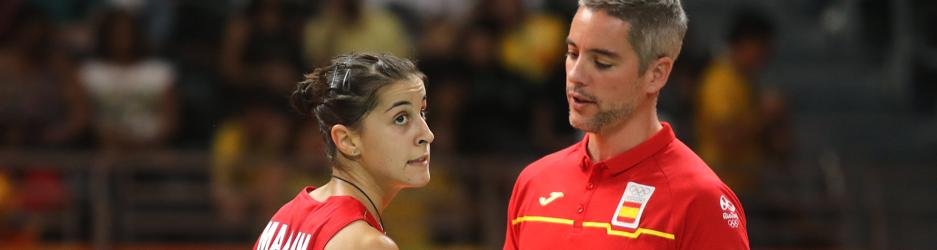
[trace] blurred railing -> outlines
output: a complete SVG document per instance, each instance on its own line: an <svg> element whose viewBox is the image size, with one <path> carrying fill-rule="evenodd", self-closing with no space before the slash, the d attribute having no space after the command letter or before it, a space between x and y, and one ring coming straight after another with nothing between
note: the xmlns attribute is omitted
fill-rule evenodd
<svg viewBox="0 0 937 250"><path fill-rule="evenodd" d="M252 244L260 227L248 223L238 227L231 227L219 222L219 212L212 195L212 156L206 151L174 151L170 150L119 154L95 152L25 151L0 151L0 173L39 171L59 176L61 185L15 183L14 192L37 199L27 210L20 214L37 233L35 245L41 249L209 249L247 248ZM920 165L891 165L890 169L881 167L881 163L865 163L844 159L831 151L796 164L802 173L772 173L776 193L789 200L796 216L787 219L777 217L782 207L761 207L767 213L759 214L756 203L746 207L753 247L756 239L773 247L796 247L795 242L823 247L859 247L887 248L894 245L925 246L934 241L926 237L926 230L899 233L898 228L922 229L923 221L933 221L935 203L923 201L926 194L934 189L928 181L936 170ZM390 236L408 249L436 249L441 248L480 249L499 248L502 242L507 201L516 175L534 157L462 156L434 154L432 167L433 179L428 187L401 192L385 213ZM315 171L307 167L290 166L290 173ZM0 241L0 249L27 249L32 247L10 246ZM305 185L320 185L324 179L310 178ZM49 201L50 197L62 197L60 202ZM907 240L911 243L898 243L897 239ZM270 214L258 215L268 219Z"/></svg>
<svg viewBox="0 0 937 250"><path fill-rule="evenodd" d="M229 227L219 222L218 209L212 195L212 161L210 153L203 151L177 151L168 150L118 154L90 151L74 152L48 151L0 151L0 168L12 172L43 171L59 177L60 185L27 192L41 196L64 191L59 206L22 211L38 225L34 230L36 241L31 243L48 249L119 249L138 246L161 248L212 248L236 245L245 246L253 244L255 230L248 224L243 227ZM531 159L522 157L466 157L433 154L433 182L417 191L405 190L395 198L395 204L388 208L386 222L390 223L391 234L400 245L412 246L416 249L434 249L442 246L476 250L485 246L497 247L502 244L506 205L516 174ZM310 178L304 185L320 185L323 178ZM313 171L308 168L292 165L288 171ZM14 190L30 189L21 185ZM0 248L10 247L0 243Z"/></svg>
<svg viewBox="0 0 937 250"><path fill-rule="evenodd" d="M25 151L0 151L0 165L9 171L30 172L41 171L52 177L45 185L31 185L27 183L14 184L13 190L23 196L20 200L42 197L38 203L53 205L25 206L22 211L37 228L33 229L39 242L92 242L94 246L108 248L115 242L131 239L139 233L164 230L170 232L180 229L199 229L198 224L211 224L204 219L178 212L183 210L165 210L161 213L147 214L143 206L159 203L170 207L172 202L199 201L211 201L208 191L209 186L210 159L205 152L191 151L164 151L114 154L97 152ZM205 204L203 215L211 215L210 204ZM43 200L57 197L64 199L60 201Z"/></svg>

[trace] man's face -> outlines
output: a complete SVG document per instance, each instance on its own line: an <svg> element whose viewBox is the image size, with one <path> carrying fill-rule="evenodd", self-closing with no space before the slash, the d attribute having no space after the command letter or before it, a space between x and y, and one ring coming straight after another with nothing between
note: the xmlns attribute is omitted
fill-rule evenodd
<svg viewBox="0 0 937 250"><path fill-rule="evenodd" d="M583 131L595 133L620 126L630 119L636 108L648 97L644 91L646 83L638 71L639 59L628 38L630 24L603 11L580 8L574 16L567 39L567 56L565 64L566 74L566 91L569 108L569 121L572 126Z"/></svg>

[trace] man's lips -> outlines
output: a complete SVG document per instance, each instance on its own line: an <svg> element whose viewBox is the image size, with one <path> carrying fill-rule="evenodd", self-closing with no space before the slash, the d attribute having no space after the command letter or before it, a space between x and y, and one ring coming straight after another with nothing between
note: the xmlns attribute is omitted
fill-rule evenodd
<svg viewBox="0 0 937 250"><path fill-rule="evenodd" d="M571 93L567 94L569 95L572 101L578 104L587 104L594 103L596 102L592 99L583 95L575 93Z"/></svg>

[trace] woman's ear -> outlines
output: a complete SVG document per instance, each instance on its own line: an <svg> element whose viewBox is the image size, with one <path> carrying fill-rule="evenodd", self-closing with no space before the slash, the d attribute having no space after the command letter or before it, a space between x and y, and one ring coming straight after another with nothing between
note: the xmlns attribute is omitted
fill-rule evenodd
<svg viewBox="0 0 937 250"><path fill-rule="evenodd" d="M670 56L665 56L653 61L653 62L646 70L645 74L647 82L646 88L645 90L647 94L658 93L664 87L668 80L670 74L673 67L674 61Z"/></svg>
<svg viewBox="0 0 937 250"><path fill-rule="evenodd" d="M333 126L332 127L330 133L332 141L336 146L337 151L345 155L350 158L360 155L360 151L359 147L360 145L358 135L353 131L345 125L338 124Z"/></svg>

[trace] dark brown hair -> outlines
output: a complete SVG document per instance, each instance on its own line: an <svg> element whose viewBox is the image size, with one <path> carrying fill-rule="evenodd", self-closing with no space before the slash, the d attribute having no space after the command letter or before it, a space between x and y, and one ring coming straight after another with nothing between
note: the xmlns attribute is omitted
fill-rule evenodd
<svg viewBox="0 0 937 250"><path fill-rule="evenodd" d="M377 105L377 93L381 88L402 80L425 80L425 75L417 69L412 61L386 54L364 53L353 53L335 57L329 66L317 68L310 74L305 75L304 81L298 83L290 98L291 105L299 112L316 118L322 136L326 144L327 156L333 161L336 153L336 146L331 139L331 128L335 125L340 124L353 128L357 128L361 119Z"/></svg>

